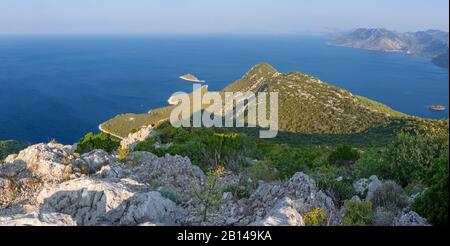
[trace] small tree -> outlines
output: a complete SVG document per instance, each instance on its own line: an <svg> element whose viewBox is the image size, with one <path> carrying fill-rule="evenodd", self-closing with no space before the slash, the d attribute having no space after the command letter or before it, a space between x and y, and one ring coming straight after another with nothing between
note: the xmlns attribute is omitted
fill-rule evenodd
<svg viewBox="0 0 450 246"><path fill-rule="evenodd" d="M208 172L206 185L203 189L199 190L195 190L194 192L202 207L202 220L206 222L207 214L210 212L218 208L220 205L222 197L221 198L221 193L217 188L217 184L220 178L222 178L224 171L223 165L219 165L214 169L210 169Z"/></svg>

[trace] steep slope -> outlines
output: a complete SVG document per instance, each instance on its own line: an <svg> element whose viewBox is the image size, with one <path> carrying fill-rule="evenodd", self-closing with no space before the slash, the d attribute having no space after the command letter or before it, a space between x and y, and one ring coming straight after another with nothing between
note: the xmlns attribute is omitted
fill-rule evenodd
<svg viewBox="0 0 450 246"><path fill-rule="evenodd" d="M395 111L381 104L376 103L363 97L355 96L347 91L328 84L312 76L298 72L293 72L285 74L280 73L268 64L259 64L251 69L244 77L224 89L226 91L254 91L279 92L279 118L280 130L292 132L315 133L345 133L360 132L372 127L380 126L389 123L391 119L406 116L403 114Z"/></svg>
<svg viewBox="0 0 450 246"><path fill-rule="evenodd" d="M365 131L371 128L383 127L400 118L407 116L386 106L375 102L363 97L356 96L347 91L325 83L312 76L297 72L282 74L268 64L263 63L253 67L240 79L226 87L222 92L250 91L279 92L279 125L280 131L287 132L334 134L356 133ZM157 124L168 119L171 111L175 106L170 106L153 110L148 114L133 114L121 115L100 125L102 131L123 137L127 136L134 129L151 124Z"/></svg>

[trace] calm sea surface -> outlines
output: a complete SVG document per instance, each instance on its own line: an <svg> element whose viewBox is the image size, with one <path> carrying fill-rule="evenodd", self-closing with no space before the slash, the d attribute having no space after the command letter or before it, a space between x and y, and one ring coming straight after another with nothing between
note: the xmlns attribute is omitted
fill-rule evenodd
<svg viewBox="0 0 450 246"><path fill-rule="evenodd" d="M432 64L429 59L394 53L388 53L328 46L325 37L291 36L183 36L175 35L81 36L0 36L0 139L14 139L34 142L47 141L53 138L64 143L73 143L89 131L97 131L98 124L118 114L131 112L142 113L167 104L167 99L174 91L192 91L192 84L178 79L181 74L190 73L206 80L211 90L218 90L241 77L251 66L264 61L270 63L281 72L299 71L316 76L324 81L386 104L397 110L413 115L430 118L448 118L448 111L440 112L428 110L429 105L440 104L448 107L449 95L449 72Z"/></svg>

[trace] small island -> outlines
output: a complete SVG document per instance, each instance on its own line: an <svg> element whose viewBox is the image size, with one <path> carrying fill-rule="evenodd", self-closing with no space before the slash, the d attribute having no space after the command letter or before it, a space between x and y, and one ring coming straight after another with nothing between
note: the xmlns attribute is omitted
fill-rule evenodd
<svg viewBox="0 0 450 246"><path fill-rule="evenodd" d="M206 81L204 80L199 80L198 78L191 74L185 74L187 75L183 75L178 78L188 81L194 82L198 82L201 83Z"/></svg>
<svg viewBox="0 0 450 246"><path fill-rule="evenodd" d="M431 105L429 108L432 110L438 111L442 111L446 110L446 107L441 105Z"/></svg>

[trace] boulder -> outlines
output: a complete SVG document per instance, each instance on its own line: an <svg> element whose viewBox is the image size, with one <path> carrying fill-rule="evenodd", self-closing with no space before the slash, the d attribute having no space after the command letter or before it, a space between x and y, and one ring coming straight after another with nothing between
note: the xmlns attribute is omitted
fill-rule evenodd
<svg viewBox="0 0 450 246"><path fill-rule="evenodd" d="M362 179L356 180L353 184L353 188L355 192L361 195L365 193L367 190L370 182L369 179L365 178L360 178Z"/></svg>
<svg viewBox="0 0 450 246"><path fill-rule="evenodd" d="M414 211L410 211L408 212L404 212L394 219L393 224L393 226L427 226L431 225L427 222L427 220L423 218L415 212Z"/></svg>
<svg viewBox="0 0 450 246"><path fill-rule="evenodd" d="M249 224L252 226L304 226L304 222L302 217L295 208L294 202L290 198L286 197L275 204L275 206L270 210L265 218L259 221Z"/></svg>
<svg viewBox="0 0 450 246"><path fill-rule="evenodd" d="M134 225L141 224L146 222L150 222L154 224L162 224L170 226L176 225L176 222L182 213L182 210L177 207L174 202L161 196L160 192L150 192L146 193L139 193L133 196L133 198L129 201L127 205L127 209L120 220L119 225Z"/></svg>
<svg viewBox="0 0 450 246"><path fill-rule="evenodd" d="M378 188L382 186L382 182L379 180L377 176L374 175L369 178L369 183L367 187L367 194L365 200L367 201L371 201L373 198L375 192Z"/></svg>

